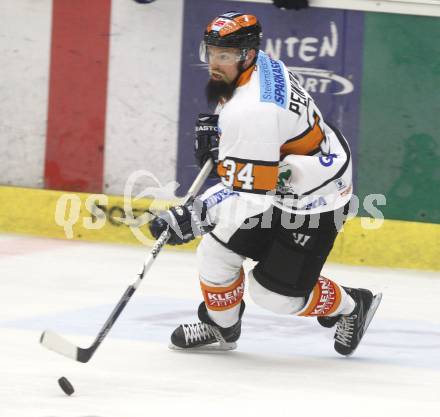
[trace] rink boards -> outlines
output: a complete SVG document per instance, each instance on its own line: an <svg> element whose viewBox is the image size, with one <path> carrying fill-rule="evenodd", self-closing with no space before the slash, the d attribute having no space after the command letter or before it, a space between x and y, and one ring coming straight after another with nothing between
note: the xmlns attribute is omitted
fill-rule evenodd
<svg viewBox="0 0 440 417"><path fill-rule="evenodd" d="M154 241L148 231L146 224L152 217L145 211L150 208L154 210L165 208L170 202L152 200L144 198L124 200L123 196L110 196L102 194L73 193L69 192L11 187L0 187L0 232L8 232L28 234L55 238L119 243L152 245ZM427 223L385 220L380 228L368 229L371 224L370 218L356 217L347 222L337 239L329 259L334 262L358 265L380 266L432 270L440 270L440 262L437 251L440 246L440 225ZM199 242L195 241L178 248L193 251Z"/></svg>

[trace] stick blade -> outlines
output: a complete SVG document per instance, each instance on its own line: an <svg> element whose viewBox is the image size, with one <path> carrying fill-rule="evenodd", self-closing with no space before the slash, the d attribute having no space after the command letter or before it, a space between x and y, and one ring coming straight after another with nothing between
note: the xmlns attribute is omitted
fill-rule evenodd
<svg viewBox="0 0 440 417"><path fill-rule="evenodd" d="M40 343L45 347L50 350L74 360L78 360L78 347L68 341L62 337L51 331L47 330L42 333L40 339Z"/></svg>

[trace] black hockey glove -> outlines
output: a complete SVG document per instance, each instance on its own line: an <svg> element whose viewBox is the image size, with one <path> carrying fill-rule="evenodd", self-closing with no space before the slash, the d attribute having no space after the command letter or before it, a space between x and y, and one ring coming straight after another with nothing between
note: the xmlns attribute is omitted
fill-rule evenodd
<svg viewBox="0 0 440 417"><path fill-rule="evenodd" d="M307 8L309 6L308 1L309 0L273 0L273 4L277 7L279 8L292 9L298 10L303 8Z"/></svg>
<svg viewBox="0 0 440 417"><path fill-rule="evenodd" d="M214 164L213 170L210 175L211 178L217 176L217 169L219 145L218 125L218 115L213 115L201 113L198 117L195 127L195 143L194 147L195 151L195 157L201 169L208 159L212 159Z"/></svg>
<svg viewBox="0 0 440 417"><path fill-rule="evenodd" d="M170 237L167 243L171 245L180 245L189 242L195 238L211 231L214 227L210 224L206 206L200 199L196 199L180 206L175 206L166 211L162 212L153 220L149 224L150 231L154 238L158 239L163 232L168 229L170 233Z"/></svg>

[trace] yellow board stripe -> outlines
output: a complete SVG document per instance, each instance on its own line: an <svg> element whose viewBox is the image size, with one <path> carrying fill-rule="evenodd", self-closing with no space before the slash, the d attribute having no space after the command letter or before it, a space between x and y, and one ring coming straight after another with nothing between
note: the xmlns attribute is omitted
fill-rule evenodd
<svg viewBox="0 0 440 417"><path fill-rule="evenodd" d="M66 239L65 229L58 225L55 219L57 203L62 196L67 194L76 196L81 204L77 222L72 227L73 239L81 240L139 244L139 241L128 226L119 220L123 216L124 198L119 196L104 196L107 200L107 204L102 206L105 223L100 229L90 230L84 226L84 221L92 221L92 216L85 204L91 194L53 191L0 186L0 232L19 233ZM370 230L363 227L363 223L368 224L370 220L366 218L355 218L347 222L337 239L329 259L330 261L357 265L408 268L431 270L440 270L440 258L438 254L440 246L440 224L385 220L381 228ZM143 212L149 207L155 210L166 208L171 202L153 202L148 199L131 200L135 217ZM173 248L192 250L196 248L198 241L193 241L188 244ZM142 226L140 230L143 235L151 239L146 226Z"/></svg>
<svg viewBox="0 0 440 417"><path fill-rule="evenodd" d="M72 227L72 239L77 240L98 241L133 244L140 244L140 241L124 221L124 201L123 196L110 196L98 195L102 200L107 198L107 204L96 203L102 208L100 219L103 226L96 229L90 229L84 226L93 220L93 216L86 207L86 200L92 201L91 194L20 188L0 186L0 232L5 232L29 234L54 238L67 239L65 229L56 222L55 216L59 199L63 196L73 196L72 198L80 201L80 209L77 221ZM152 200L148 199L131 200L134 218L143 213L148 208L155 210L165 209L172 203L161 201L155 201L152 205ZM148 240L145 244L151 246L154 242L146 225L135 229ZM172 248L183 249L193 249L197 246L197 242L191 242L184 245ZM67 207L65 219L72 213L72 205L70 201Z"/></svg>
<svg viewBox="0 0 440 417"><path fill-rule="evenodd" d="M330 261L350 264L398 268L405 268L429 270L440 270L440 259L439 255L440 241L440 224L436 224L393 220L385 220L380 228L373 230L365 229L362 223L368 224L371 219L357 217L347 222L343 231L339 235L329 258Z"/></svg>

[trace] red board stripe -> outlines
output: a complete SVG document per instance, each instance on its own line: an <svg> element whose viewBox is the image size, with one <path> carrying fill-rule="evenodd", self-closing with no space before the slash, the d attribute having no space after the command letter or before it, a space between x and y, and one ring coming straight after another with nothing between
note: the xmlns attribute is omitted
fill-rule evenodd
<svg viewBox="0 0 440 417"><path fill-rule="evenodd" d="M51 189L92 192L101 192L103 184L103 171L108 70L111 0L53 0L52 32L48 116L45 168L45 187Z"/></svg>

